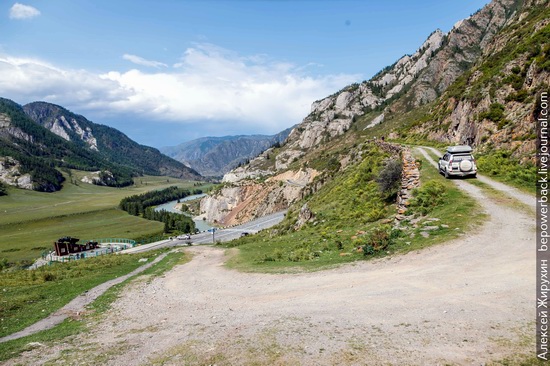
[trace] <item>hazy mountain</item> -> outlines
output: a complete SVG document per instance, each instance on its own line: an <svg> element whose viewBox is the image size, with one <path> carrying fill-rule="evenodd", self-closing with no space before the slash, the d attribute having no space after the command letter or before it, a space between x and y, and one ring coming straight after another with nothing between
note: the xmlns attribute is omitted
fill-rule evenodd
<svg viewBox="0 0 550 366"><path fill-rule="evenodd" d="M160 148L163 153L183 163L197 171L204 176L221 176L232 169L243 163L254 158L267 149L277 144L281 145L288 136L292 129L287 129L276 135L247 135L216 137L206 137L186 142L176 146Z"/></svg>

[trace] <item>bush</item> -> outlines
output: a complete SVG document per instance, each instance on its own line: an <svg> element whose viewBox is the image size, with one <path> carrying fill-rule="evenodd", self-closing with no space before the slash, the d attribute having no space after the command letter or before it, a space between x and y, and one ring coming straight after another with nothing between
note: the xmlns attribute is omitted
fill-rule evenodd
<svg viewBox="0 0 550 366"><path fill-rule="evenodd" d="M397 189L402 177L402 171L403 167L400 159L392 159L387 162L385 166L380 173L376 181L378 184L381 191L385 193L393 191Z"/></svg>
<svg viewBox="0 0 550 366"><path fill-rule="evenodd" d="M374 229L364 240L364 244L362 247L364 256L371 255L377 252L384 250L393 244L395 238L399 237L399 230L393 230L390 226L386 225L382 225Z"/></svg>
<svg viewBox="0 0 550 366"><path fill-rule="evenodd" d="M421 187L413 190L413 198L410 202L410 207L413 211L425 215L433 210L437 206L443 203L446 192L445 186L440 182L434 180L430 180Z"/></svg>
<svg viewBox="0 0 550 366"><path fill-rule="evenodd" d="M503 119L504 115L504 109L505 109L504 105L503 105L499 103L494 103L490 105L489 111L484 112L479 115L480 119L488 119L494 122L499 122Z"/></svg>

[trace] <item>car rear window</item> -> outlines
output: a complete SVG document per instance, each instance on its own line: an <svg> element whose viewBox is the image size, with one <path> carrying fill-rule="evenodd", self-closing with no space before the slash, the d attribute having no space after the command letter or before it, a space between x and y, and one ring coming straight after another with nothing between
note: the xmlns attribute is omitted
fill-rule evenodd
<svg viewBox="0 0 550 366"><path fill-rule="evenodd" d="M454 162L459 162L463 160L468 160L472 161L473 160L473 156L471 155L452 155L451 160Z"/></svg>

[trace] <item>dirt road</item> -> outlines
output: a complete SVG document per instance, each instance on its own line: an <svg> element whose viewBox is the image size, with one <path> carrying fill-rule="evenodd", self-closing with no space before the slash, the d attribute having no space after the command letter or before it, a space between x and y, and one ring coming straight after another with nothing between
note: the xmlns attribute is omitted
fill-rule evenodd
<svg viewBox="0 0 550 366"><path fill-rule="evenodd" d="M22 364L125 365L321 365L431 365L444 364L477 365L522 354L532 354L534 347L534 320L535 256L534 219L526 213L493 203L475 186L457 180L457 184L478 199L491 218L482 228L449 243L417 252L376 261L362 262L316 273L274 275L240 273L223 267L226 254L222 249L192 246L193 260L150 282L143 280L128 287L99 323L90 324L91 331L48 348L40 347L6 363L10 365Z"/></svg>

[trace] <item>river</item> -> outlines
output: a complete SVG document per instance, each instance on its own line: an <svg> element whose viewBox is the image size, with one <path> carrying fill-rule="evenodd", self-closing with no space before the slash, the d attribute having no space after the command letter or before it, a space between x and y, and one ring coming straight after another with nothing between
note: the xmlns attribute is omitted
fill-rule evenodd
<svg viewBox="0 0 550 366"><path fill-rule="evenodd" d="M178 200L174 200L157 206L155 209L157 211L163 210L175 213L184 214L191 217L191 215L182 212L174 208L178 202ZM202 232L211 228L212 226L207 222L205 220L193 218L193 220L197 229ZM206 194L198 194L189 196L179 199L179 202L191 201L206 196Z"/></svg>

